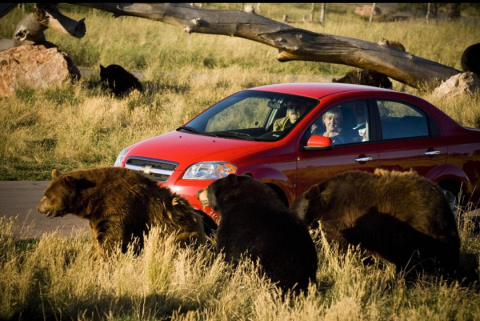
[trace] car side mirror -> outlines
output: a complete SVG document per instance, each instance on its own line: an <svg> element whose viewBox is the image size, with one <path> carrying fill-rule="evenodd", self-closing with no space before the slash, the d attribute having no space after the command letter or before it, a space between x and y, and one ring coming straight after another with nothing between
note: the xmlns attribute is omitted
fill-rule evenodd
<svg viewBox="0 0 480 321"><path fill-rule="evenodd" d="M332 140L328 137L327 137L320 135L312 135L308 140L306 146L304 146L304 149L308 151L317 150L329 150L333 148Z"/></svg>

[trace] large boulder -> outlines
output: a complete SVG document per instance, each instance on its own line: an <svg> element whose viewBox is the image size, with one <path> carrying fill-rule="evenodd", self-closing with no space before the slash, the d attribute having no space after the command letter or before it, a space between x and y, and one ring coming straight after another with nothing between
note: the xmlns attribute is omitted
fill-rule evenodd
<svg viewBox="0 0 480 321"><path fill-rule="evenodd" d="M368 17L371 15L373 8L373 6L371 5L365 5L361 6L357 6L355 9L354 13L363 17ZM382 12L380 8L376 6L375 8L374 15L374 16L378 16L382 14Z"/></svg>
<svg viewBox="0 0 480 321"><path fill-rule="evenodd" d="M471 95L480 89L480 79L475 73L471 72L465 72L453 76L444 82L438 87L434 90L433 95L434 97L443 98L451 98L460 95L466 94Z"/></svg>
<svg viewBox="0 0 480 321"><path fill-rule="evenodd" d="M59 85L67 81L74 81L80 79L81 75L80 71L73 63L66 53L60 51L57 47L48 45L23 45L0 52L0 97L8 97L18 89L25 88L30 88L35 89L42 88L46 88Z"/></svg>

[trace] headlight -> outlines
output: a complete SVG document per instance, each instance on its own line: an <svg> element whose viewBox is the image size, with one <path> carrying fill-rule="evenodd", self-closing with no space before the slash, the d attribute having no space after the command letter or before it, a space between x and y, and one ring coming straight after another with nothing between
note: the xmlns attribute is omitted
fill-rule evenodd
<svg viewBox="0 0 480 321"><path fill-rule="evenodd" d="M116 160L114 164L114 166L119 167L121 166L121 164L123 161L128 151L128 149L125 149L121 151Z"/></svg>
<svg viewBox="0 0 480 321"><path fill-rule="evenodd" d="M202 180L214 180L222 178L227 176L232 173L236 173L237 168L232 164L225 162L215 161L210 162L200 162L192 165L188 168L183 176L183 179Z"/></svg>

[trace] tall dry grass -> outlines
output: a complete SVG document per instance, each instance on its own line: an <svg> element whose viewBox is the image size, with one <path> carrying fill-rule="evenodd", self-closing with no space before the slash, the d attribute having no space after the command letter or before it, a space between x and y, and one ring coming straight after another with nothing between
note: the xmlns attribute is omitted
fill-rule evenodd
<svg viewBox="0 0 480 321"><path fill-rule="evenodd" d="M13 226L16 220L0 218L0 301L0 319L5 320L185 320L432 320L476 320L480 317L478 285L466 284L422 276L416 284L408 286L402 279L395 278L395 266L377 260L373 265L365 265L358 251L352 249L345 255L339 255L335 244L329 245L319 232L311 232L318 249L319 266L316 285L311 285L307 294L283 299L277 288L261 276L251 261L245 260L235 269L223 261L223 257L215 255L210 245L203 246L198 250L178 248L172 237L164 235L157 228L151 231L142 254L135 256L131 250L125 254L115 253L109 260L99 261L93 258L89 239L84 237L63 238L54 233L47 234L39 239L18 241L14 239ZM470 226L461 225L462 242L461 273L478 275L478 236L473 234Z"/></svg>

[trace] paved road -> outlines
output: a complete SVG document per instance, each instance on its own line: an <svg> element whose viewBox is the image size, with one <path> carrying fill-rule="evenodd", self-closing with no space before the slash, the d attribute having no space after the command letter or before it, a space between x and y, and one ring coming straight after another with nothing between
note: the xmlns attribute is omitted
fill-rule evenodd
<svg viewBox="0 0 480 321"><path fill-rule="evenodd" d="M0 181L0 218L18 218L15 227L15 236L19 238L35 238L40 237L45 233L50 233L57 232L59 236L66 237L71 237L81 235L89 235L88 221L77 217L73 215L67 215L63 218L59 217L49 219L35 209L43 194L49 182L47 181Z"/></svg>

